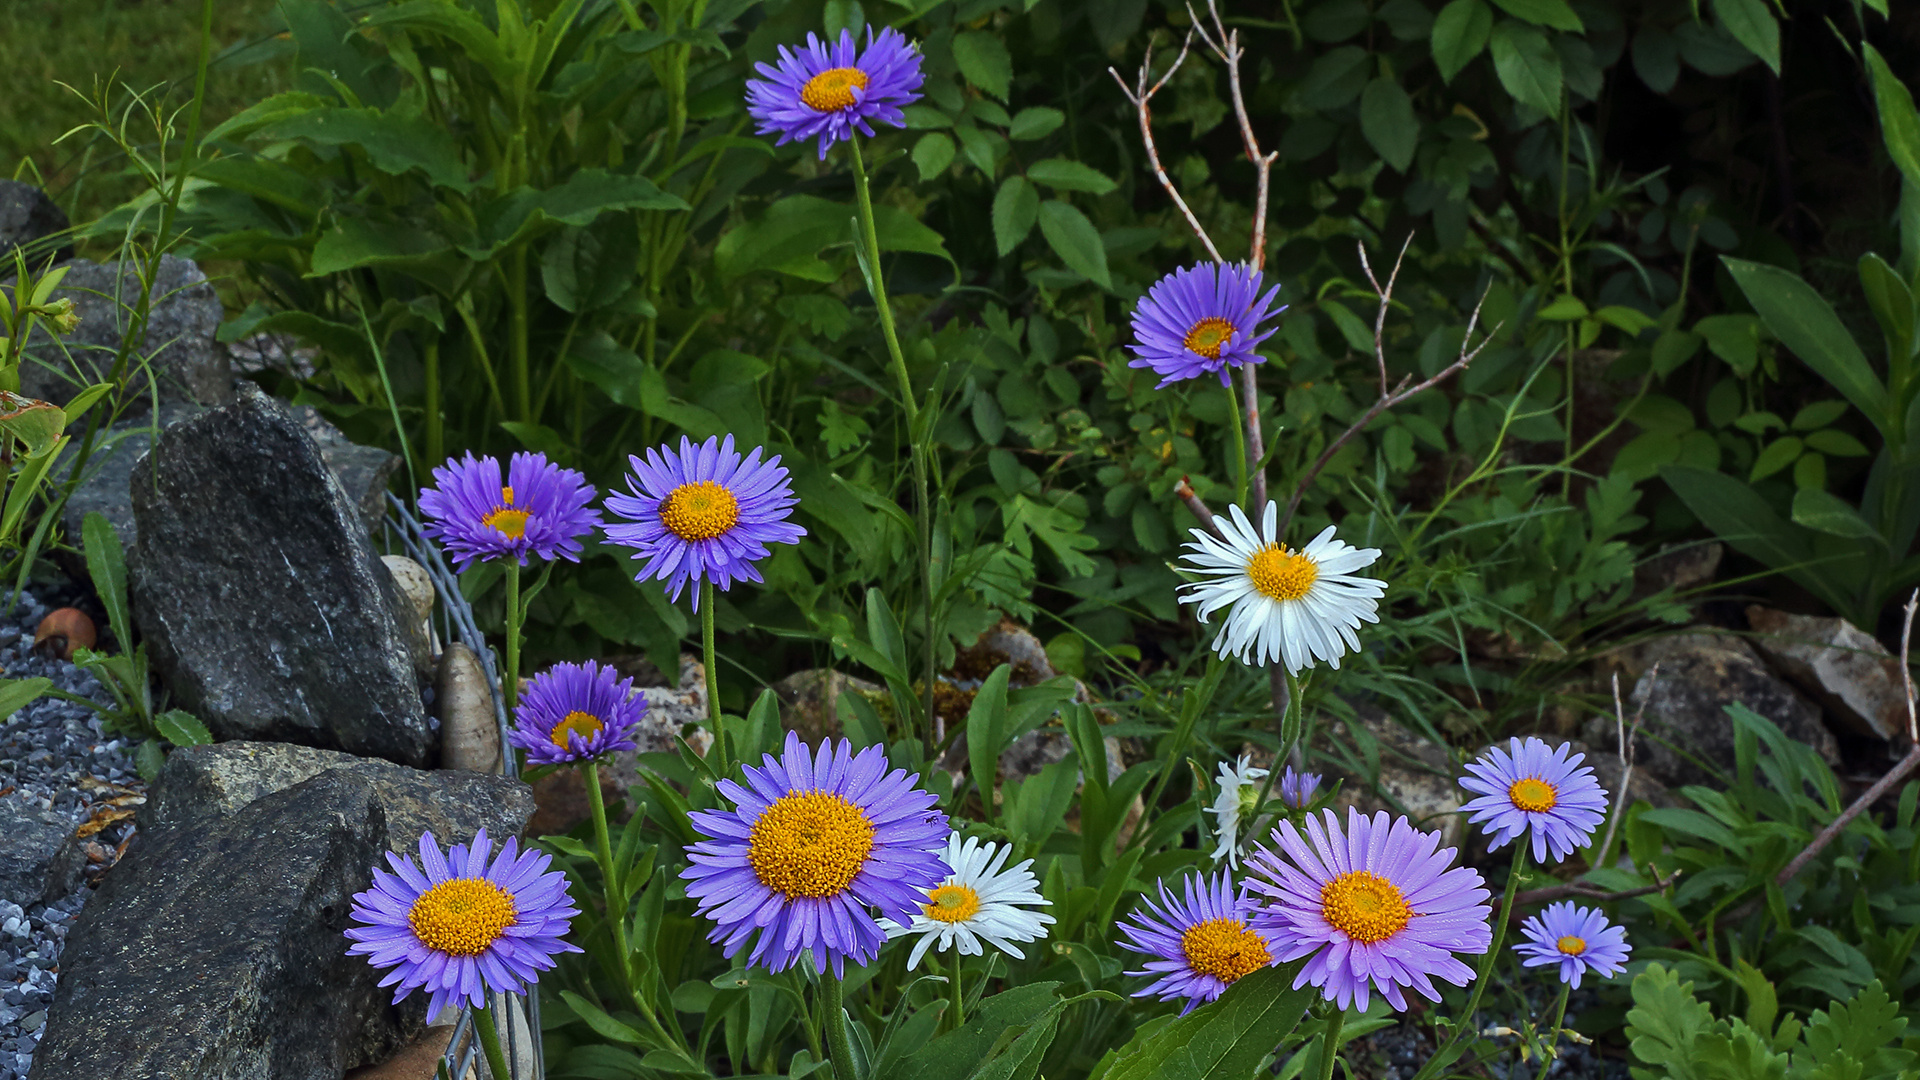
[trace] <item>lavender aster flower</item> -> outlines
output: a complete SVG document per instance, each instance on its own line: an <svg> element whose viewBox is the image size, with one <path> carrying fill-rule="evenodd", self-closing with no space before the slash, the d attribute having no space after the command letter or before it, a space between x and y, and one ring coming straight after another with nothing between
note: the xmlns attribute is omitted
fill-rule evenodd
<svg viewBox="0 0 1920 1080"><path fill-rule="evenodd" d="M782 972L810 948L814 969L823 974L830 962L837 979L847 958L862 966L874 960L887 936L868 909L875 907L895 924L911 925L949 869L941 859L949 834L948 817L934 808L937 797L915 786L915 778L904 770L888 771L884 749L874 745L854 754L848 740L823 741L814 755L789 731L781 759L766 754L763 768L744 767L748 788L724 779L718 789L736 808L691 814L692 825L707 838L689 848L686 892L716 925L709 936L732 959L758 931L748 962Z"/></svg>
<svg viewBox="0 0 1920 1080"><path fill-rule="evenodd" d="M464 570L473 562L509 557L526 566L531 556L544 560L560 558L578 562L582 538L602 523L598 513L588 507L597 493L580 472L560 467L538 453L514 453L503 484L499 460L490 456L475 459L469 451L461 460L452 459L432 472L436 486L422 490L418 505L427 519L426 534L442 543L458 569Z"/></svg>
<svg viewBox="0 0 1920 1080"><path fill-rule="evenodd" d="M919 99L923 78L920 53L895 29L885 28L877 36L869 25L865 49L856 51L856 38L851 30L843 29L837 43L829 45L810 32L804 51L781 46L778 66L760 63L755 67L764 78L747 82L748 113L757 121L759 134L779 133L776 145L818 137L818 155L823 161L833 143L850 139L854 129L873 137L872 120L899 127L906 123L901 107Z"/></svg>
<svg viewBox="0 0 1920 1080"><path fill-rule="evenodd" d="M1553 750L1542 739L1531 737L1510 739L1510 752L1496 747L1469 764L1460 785L1480 796L1465 803L1471 822L1483 825L1494 838L1489 850L1496 850L1521 834L1532 831L1532 854L1536 862L1545 862L1550 848L1554 861L1563 860L1577 848L1585 845L1603 819L1608 799L1590 767L1580 766L1584 754L1569 755L1567 744Z"/></svg>
<svg viewBox="0 0 1920 1080"><path fill-rule="evenodd" d="M1286 307L1269 311L1280 287L1261 293L1262 273L1242 264L1207 264L1175 271L1154 284L1136 310L1132 326L1137 343L1129 367L1150 368L1161 377L1160 387L1209 373L1217 374L1223 386L1228 385L1228 368L1261 361L1254 348L1274 331L1260 329L1260 323Z"/></svg>
<svg viewBox="0 0 1920 1080"><path fill-rule="evenodd" d="M1125 974L1155 978L1153 982L1131 996L1156 996L1162 1000L1185 999L1182 1015L1217 998L1242 977L1274 963L1274 936L1248 924L1255 904L1242 886L1234 886L1230 871L1222 869L1217 876L1189 876L1184 885L1184 899L1171 895L1163 881L1158 882L1159 903L1149 898L1119 925L1122 946L1151 957L1140 970Z"/></svg>
<svg viewBox="0 0 1920 1080"><path fill-rule="evenodd" d="M646 712L646 698L634 692L633 679L619 680L616 670L591 661L584 664L559 663L530 679L520 697L509 739L512 745L527 750L528 762L540 764L581 762L614 752L638 749L630 734Z"/></svg>
<svg viewBox="0 0 1920 1080"><path fill-rule="evenodd" d="M1603 913L1596 909L1579 907L1570 901L1563 901L1549 906L1523 923L1522 929L1527 940L1513 946L1523 958L1523 966L1532 967L1558 963L1560 979L1577 990L1585 970L1592 969L1608 979L1623 970L1631 950L1625 939L1624 927L1610 925Z"/></svg>
<svg viewBox="0 0 1920 1080"><path fill-rule="evenodd" d="M629 521L606 528L608 540L637 549L633 558L646 560L636 580L652 577L666 581L670 600L676 601L688 582L710 581L724 592L736 581L763 581L753 563L769 554L769 543L797 543L806 531L787 519L796 500L778 454L762 463L760 447L741 458L730 435L723 441L712 437L697 446L683 436L678 452L668 445L650 451L646 460L630 455L629 495L611 494L605 503L609 511ZM694 590L694 610L699 608L699 589Z"/></svg>
<svg viewBox="0 0 1920 1080"><path fill-rule="evenodd" d="M1322 779L1320 774L1297 772L1289 765L1284 771L1278 785L1280 800L1288 806L1298 809L1304 809L1312 802Z"/></svg>
<svg viewBox="0 0 1920 1080"><path fill-rule="evenodd" d="M1401 987L1411 987L1430 1000L1440 1001L1434 977L1463 987L1474 973L1452 953L1485 953L1491 946L1489 893L1476 870L1449 867L1458 851L1439 851L1440 833L1419 831L1403 817L1391 819L1383 812L1369 819L1350 809L1345 832L1331 809L1306 819L1306 836L1286 820L1272 834L1281 854L1261 848L1249 858L1249 887L1268 899L1253 916L1253 927L1273 934L1276 960L1283 962L1310 957L1293 983L1295 989L1311 983L1340 1008L1367 1008L1371 991L1377 991L1398 1011L1408 1007Z"/></svg>
<svg viewBox="0 0 1920 1080"><path fill-rule="evenodd" d="M347 953L366 956L373 966L392 969L379 985L397 985L395 1004L420 987L429 991L428 1016L463 1001L477 1008L485 1004L485 991L521 993L537 980L539 972L552 968L556 953L582 951L563 939L577 910L570 905L565 874L549 870L551 856L537 851L520 852L516 838L509 838L490 864L491 843L482 828L470 846L455 845L444 855L430 831L419 840L420 866L395 852L387 854L392 873L373 867L373 888L353 896L352 917L365 925L347 928L345 936L355 942Z"/></svg>

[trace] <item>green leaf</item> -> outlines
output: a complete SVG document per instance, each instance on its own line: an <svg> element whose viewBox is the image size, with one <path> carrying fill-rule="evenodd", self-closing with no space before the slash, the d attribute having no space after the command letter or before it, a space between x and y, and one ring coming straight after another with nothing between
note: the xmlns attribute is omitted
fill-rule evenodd
<svg viewBox="0 0 1920 1080"><path fill-rule="evenodd" d="M1308 1005L1319 993L1313 987L1289 988L1299 963L1261 969L1236 981L1219 999L1124 1046L1102 1080L1241 1080L1254 1074L1273 1049L1297 1027Z"/></svg>
<svg viewBox="0 0 1920 1080"><path fill-rule="evenodd" d="M998 254L1004 257L1024 241L1038 220L1040 201L1036 189L1025 177L1014 175L1008 177L1001 185L992 204L992 223Z"/></svg>
<svg viewBox="0 0 1920 1080"><path fill-rule="evenodd" d="M1437 15L1432 30L1432 55L1444 81L1449 82L1487 46L1493 23L1492 11L1483 0L1451 0Z"/></svg>
<svg viewBox="0 0 1920 1080"><path fill-rule="evenodd" d="M1515 17L1534 24L1572 33L1585 34L1585 28L1578 16L1564 0L1495 0L1499 7Z"/></svg>
<svg viewBox="0 0 1920 1080"><path fill-rule="evenodd" d="M114 383L96 383L81 391L63 407L65 426L70 426L85 415L90 409L95 404L114 388Z"/></svg>
<svg viewBox="0 0 1920 1080"><path fill-rule="evenodd" d="M1700 335L1686 331L1676 330L1666 330L1657 337L1652 348L1652 364L1654 372L1661 377L1667 375L1698 352L1703 340Z"/></svg>
<svg viewBox="0 0 1920 1080"><path fill-rule="evenodd" d="M1646 1064L1670 1066L1661 1074L1691 1078L1697 1075L1689 1067L1693 1059L1696 1040L1724 1026L1713 1019L1711 1008L1694 997L1692 983L1681 983L1677 974L1655 962L1632 981L1632 994L1635 1005L1627 1014L1626 1034L1634 1056Z"/></svg>
<svg viewBox="0 0 1920 1080"><path fill-rule="evenodd" d="M688 204L677 196L662 191L646 177L619 175L597 168L580 170L560 185L546 189L522 188L483 206L478 213L477 244L464 249L473 260L489 260L494 254L547 228L560 225L588 226L604 213L617 210L690 210Z"/></svg>
<svg viewBox="0 0 1920 1080"><path fill-rule="evenodd" d="M275 94L251 106L215 127L206 135L206 141L210 143L233 139L242 139L263 127L309 113L334 108L334 103L329 99L308 92L290 91Z"/></svg>
<svg viewBox="0 0 1920 1080"><path fill-rule="evenodd" d="M1809 285L1793 273L1773 266L1726 257L1723 261L1753 307L1776 338L1822 376L1879 428L1883 436L1893 440L1901 439L1898 416L1893 416L1887 391L1875 375L1866 358L1829 304Z"/></svg>
<svg viewBox="0 0 1920 1080"><path fill-rule="evenodd" d="M1563 78L1561 64L1557 53L1544 35L1528 26L1509 21L1502 21L1494 26L1490 38L1490 46L1497 74L1502 85L1518 100L1550 116L1557 117L1561 106Z"/></svg>
<svg viewBox="0 0 1920 1080"><path fill-rule="evenodd" d="M1045 137L1061 127L1065 119L1063 112L1054 108L1041 106L1023 109L1014 115L1008 130L1008 138L1017 141L1034 141Z"/></svg>
<svg viewBox="0 0 1920 1080"><path fill-rule="evenodd" d="M636 276L639 247L638 230L633 220L625 215L607 215L588 227L568 226L546 244L541 261L542 281L547 297L560 308L575 315L595 311L614 303L627 293Z"/></svg>
<svg viewBox="0 0 1920 1080"><path fill-rule="evenodd" d="M1826 427L1840 418L1847 409L1846 403L1838 401L1821 401L1808 404L1797 411L1791 422L1791 429L1798 431L1806 431Z"/></svg>
<svg viewBox="0 0 1920 1080"><path fill-rule="evenodd" d="M1043 236L1068 268L1108 290L1112 287L1104 246L1096 229L1081 211L1064 201L1050 200L1040 204L1039 223Z"/></svg>
<svg viewBox="0 0 1920 1080"><path fill-rule="evenodd" d="M1569 294L1563 294L1555 298L1539 310L1537 317L1549 321L1573 321L1585 318L1590 314L1586 304L1576 296Z"/></svg>
<svg viewBox="0 0 1920 1080"><path fill-rule="evenodd" d="M1713 10L1721 23L1737 41L1765 63L1778 75L1780 69L1780 33L1779 26L1765 0L1713 0Z"/></svg>
<svg viewBox="0 0 1920 1080"><path fill-rule="evenodd" d="M1895 361L1893 368L1897 372L1902 366L1899 361L1912 355L1915 338L1916 318L1914 299L1910 288L1894 269L1875 253L1868 253L1859 260L1859 275L1870 306L1883 331L1889 354Z"/></svg>
<svg viewBox="0 0 1920 1080"><path fill-rule="evenodd" d="M966 726L969 766L974 783L980 794L988 823L992 824L998 758L1006 728L1008 707L1007 686L1011 671L1010 664L1000 664L990 674L977 691L969 710Z"/></svg>
<svg viewBox="0 0 1920 1080"><path fill-rule="evenodd" d="M951 166L956 153L954 143L948 135L940 132L928 132L917 141L912 152L912 159L918 170L921 182L926 182L945 172Z"/></svg>
<svg viewBox="0 0 1920 1080"><path fill-rule="evenodd" d="M319 277L365 266L415 263L452 250L452 245L444 238L407 223L355 216L338 218L336 227L321 234L312 251L307 277Z"/></svg>
<svg viewBox="0 0 1920 1080"><path fill-rule="evenodd" d="M1792 506L1792 520L1796 523L1819 532L1850 539L1879 539L1879 533L1861 517L1855 508L1833 494L1817 488L1802 488L1796 492Z"/></svg>
<svg viewBox="0 0 1920 1080"><path fill-rule="evenodd" d="M209 745L215 740L204 724L190 713L176 709L163 712L154 718L159 735L175 746L186 746Z"/></svg>
<svg viewBox="0 0 1920 1080"><path fill-rule="evenodd" d="M0 679L0 720L4 720L19 709L36 700L52 687L52 680L41 677L23 679Z"/></svg>
<svg viewBox="0 0 1920 1080"><path fill-rule="evenodd" d="M108 616L110 628L123 649L128 648L132 638L132 626L128 601L128 573L123 546L116 530L104 515L96 511L85 515L82 526L83 548L89 576Z"/></svg>
<svg viewBox="0 0 1920 1080"><path fill-rule="evenodd" d="M59 438L67 423L65 409L50 403L0 389L0 430L21 441L29 456L41 454Z"/></svg>
<svg viewBox="0 0 1920 1080"><path fill-rule="evenodd" d="M1871 73L1876 104L1880 117L1883 135L1890 157L1909 185L1920 187L1920 117L1909 89L1892 71L1880 54L1871 44L1862 42L1862 50Z"/></svg>
<svg viewBox="0 0 1920 1080"><path fill-rule="evenodd" d="M715 264L723 282L754 271L768 270L825 283L837 280L841 271L819 258L825 252L854 242L850 222L856 213L855 208L809 195L794 195L773 203L761 220L739 225L721 237L715 252ZM883 204L874 206L875 224L881 250L927 253L951 262L941 235L899 207Z"/></svg>
<svg viewBox="0 0 1920 1080"><path fill-rule="evenodd" d="M1405 173L1412 163L1418 139L1420 124L1414 113L1410 97L1395 79L1380 76L1368 84L1362 95L1360 110L1362 132L1369 143L1385 162L1397 171Z"/></svg>
<svg viewBox="0 0 1920 1080"><path fill-rule="evenodd" d="M1034 182L1061 190L1087 192L1096 195L1103 195L1115 189L1117 184L1101 172L1082 163L1061 157L1055 157L1038 162L1028 168L1027 177Z"/></svg>
<svg viewBox="0 0 1920 1080"><path fill-rule="evenodd" d="M1346 45L1331 49L1316 59L1299 86L1297 93L1300 103L1314 109L1335 109L1346 105L1361 93L1365 86L1371 66L1371 58L1367 51L1356 46Z"/></svg>
<svg viewBox="0 0 1920 1080"><path fill-rule="evenodd" d="M1749 482L1755 482L1789 467L1800 455L1804 445L1799 436L1782 436L1767 446L1756 456L1749 475Z"/></svg>
<svg viewBox="0 0 1920 1080"><path fill-rule="evenodd" d="M1671 465L1660 470L1660 476L1704 525L1729 545L1774 570L1784 572L1811 590L1837 611L1851 611L1853 604L1846 590L1830 576L1828 569L1809 565L1812 557L1810 538L1804 530L1780 518L1766 501L1740 480L1716 472Z"/></svg>
<svg viewBox="0 0 1920 1080"><path fill-rule="evenodd" d="M952 44L953 58L961 73L972 85L1003 101L1007 100L1012 76L1012 61L1005 45L997 35L983 30L968 30L955 35Z"/></svg>
<svg viewBox="0 0 1920 1080"><path fill-rule="evenodd" d="M455 139L444 127L423 116L389 112L372 108L336 108L296 113L260 130L260 137L274 139L302 139L322 147L356 146L366 155L368 163L381 172L397 177L417 169L434 185L464 192L473 187Z"/></svg>
<svg viewBox="0 0 1920 1080"><path fill-rule="evenodd" d="M1829 455L1843 457L1867 456L1871 451L1857 439L1842 431L1827 429L1812 432L1805 436L1805 442L1810 449Z"/></svg>
<svg viewBox="0 0 1920 1080"><path fill-rule="evenodd" d="M1015 1041L1013 1033L1047 1021L1048 1017L1056 1017L1065 1003L1055 993L1058 982L1041 982L1018 986L983 1000L962 1025L933 1040L906 1057L893 1075L875 1080L966 1080L980 1076L979 1069L999 1056L995 1053Z"/></svg>
<svg viewBox="0 0 1920 1080"><path fill-rule="evenodd" d="M1620 305L1607 305L1595 311L1593 317L1604 323L1622 331L1630 337L1635 337L1657 325L1653 319L1637 309Z"/></svg>

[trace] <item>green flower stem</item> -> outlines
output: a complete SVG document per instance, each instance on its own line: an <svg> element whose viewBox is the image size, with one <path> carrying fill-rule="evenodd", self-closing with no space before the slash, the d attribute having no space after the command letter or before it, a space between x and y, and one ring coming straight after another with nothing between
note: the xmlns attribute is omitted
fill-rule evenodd
<svg viewBox="0 0 1920 1080"><path fill-rule="evenodd" d="M596 844L596 858L602 875L607 919L611 931L618 960L617 972L623 986L630 986L631 980L629 972L630 955L625 928L626 905L617 894L619 890L611 848L603 795L598 778L597 761L590 759L582 763L582 773L590 804Z"/></svg>
<svg viewBox="0 0 1920 1080"><path fill-rule="evenodd" d="M1151 792L1143 804L1147 814L1153 813L1184 754L1200 714L1205 712L1225 673L1226 667L1216 655L1208 654L1208 669L1198 689L1185 701ZM1130 848L1144 840L1148 832L1145 820L1136 828L1125 848ZM1103 761L1098 767L1106 767Z"/></svg>
<svg viewBox="0 0 1920 1080"><path fill-rule="evenodd" d="M916 523L920 544L920 566L924 604L924 733L930 752L934 749L934 720L933 716L937 655L932 539L932 508L930 499L928 452L920 440L919 410L907 365L899 342L882 274L879 245L868 179L858 138L848 139L859 212L859 221L871 278L869 282L894 374L899 386L907 430L916 498Z"/></svg>
<svg viewBox="0 0 1920 1080"><path fill-rule="evenodd" d="M820 981L821 991L821 1004L830 1055L837 1080L856 1080L852 1049L846 1024L841 980L831 976L823 976Z"/></svg>
<svg viewBox="0 0 1920 1080"><path fill-rule="evenodd" d="M1336 1006L1330 1011L1327 1021L1321 1049L1321 1057L1318 1080L1331 1080L1335 1070L1335 1064L1338 1059L1339 1036L1344 1020L1344 1010Z"/></svg>
<svg viewBox="0 0 1920 1080"><path fill-rule="evenodd" d="M520 634L524 614L521 610L520 565L517 559L510 557L505 561L506 585L506 624L505 671L502 681L502 690L508 717L512 717L516 711L519 686Z"/></svg>
<svg viewBox="0 0 1920 1080"><path fill-rule="evenodd" d="M1223 389L1229 399L1229 414L1235 451L1235 480L1238 503L1246 509L1250 517L1257 523L1264 508L1248 505L1250 476L1246 435L1240 411L1239 393L1230 379Z"/></svg>
<svg viewBox="0 0 1920 1080"><path fill-rule="evenodd" d="M713 749L716 772L725 776L729 768L726 741L718 695L715 636L714 590L711 582L703 579L700 586L701 602L703 661L708 703L708 717L714 740Z"/></svg>
<svg viewBox="0 0 1920 1080"><path fill-rule="evenodd" d="M1541 1066L1536 1080L1546 1080L1552 1064L1556 1057L1556 1047L1571 989L1570 984L1563 981L1557 1000L1553 1022L1546 1036L1543 1044Z"/></svg>
<svg viewBox="0 0 1920 1080"><path fill-rule="evenodd" d="M506 1080L512 1075L507 1066L492 1013L491 996L486 994L488 1004L470 1009L476 1036L492 1074L498 1080Z"/></svg>
<svg viewBox="0 0 1920 1080"><path fill-rule="evenodd" d="M1257 818L1270 796L1275 783L1285 765L1291 750L1292 743L1299 739L1302 726L1303 709L1301 684L1295 674L1285 673L1288 692L1287 707L1282 717L1280 742L1255 804L1253 817ZM1254 825L1254 821L1251 817L1248 823L1250 834Z"/></svg>
<svg viewBox="0 0 1920 1080"><path fill-rule="evenodd" d="M1446 1039L1436 1049L1435 1053L1415 1076L1414 1080L1428 1080L1436 1062L1450 1063L1452 1057L1443 1057L1465 1028L1473 1026L1473 1016L1489 982L1493 966L1497 962L1520 879L1524 874L1527 852L1524 836L1515 842L1515 853L1508 880L1494 926L1491 944L1479 963L1475 978L1473 991L1466 1006Z"/></svg>
<svg viewBox="0 0 1920 1080"><path fill-rule="evenodd" d="M953 951L953 974L950 989L952 1004L951 1029L958 1029L964 1022L963 959L957 946Z"/></svg>

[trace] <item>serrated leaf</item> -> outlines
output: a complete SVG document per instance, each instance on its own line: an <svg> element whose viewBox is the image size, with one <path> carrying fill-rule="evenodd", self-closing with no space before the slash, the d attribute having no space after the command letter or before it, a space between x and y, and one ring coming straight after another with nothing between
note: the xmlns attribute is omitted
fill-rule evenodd
<svg viewBox="0 0 1920 1080"><path fill-rule="evenodd" d="M338 108L306 111L293 110L285 119L267 125L258 134L267 139L302 139L324 147L356 146L366 155L368 163L381 172L397 176L418 169L432 184L464 192L472 187L456 141L446 129L423 116L394 113L372 108Z"/></svg>
<svg viewBox="0 0 1920 1080"><path fill-rule="evenodd" d="M132 627L128 600L128 573L123 546L116 530L103 514L95 510L85 515L82 526L82 541L89 576L108 616L110 628L124 649L131 640Z"/></svg>
<svg viewBox="0 0 1920 1080"><path fill-rule="evenodd" d="M1085 192L1097 195L1103 195L1115 189L1118 185L1104 174L1082 163L1065 158L1055 157L1038 162L1028 168L1027 176L1031 181L1061 190Z"/></svg>
<svg viewBox="0 0 1920 1080"><path fill-rule="evenodd" d="M1497 5L1510 14L1527 22L1573 33L1585 33L1585 28L1578 16L1564 0L1494 0Z"/></svg>
<svg viewBox="0 0 1920 1080"><path fill-rule="evenodd" d="M1070 269L1109 291L1112 285L1104 248L1098 232L1082 212L1068 203L1057 200L1050 200L1040 204L1038 221L1043 235L1052 249Z"/></svg>
<svg viewBox="0 0 1920 1080"><path fill-rule="evenodd" d="M1007 100L1012 76L1012 61L1005 45L998 36L983 30L968 30L955 35L951 46L954 60L962 75L974 86L1003 101Z"/></svg>
<svg viewBox="0 0 1920 1080"><path fill-rule="evenodd" d="M1235 982L1219 999L1128 1044L1106 1074L1104 1080L1240 1080L1254 1074L1273 1049L1298 1026L1306 1008L1319 993L1311 987L1290 988L1298 963L1260 969Z"/></svg>
<svg viewBox="0 0 1920 1080"><path fill-rule="evenodd" d="M1362 132L1369 143L1385 162L1397 171L1405 173L1412 163L1418 139L1420 125L1406 91L1394 79L1379 77L1369 83L1362 95L1360 111Z"/></svg>
<svg viewBox="0 0 1920 1080"><path fill-rule="evenodd" d="M1492 12L1483 0L1452 0L1439 13L1433 25L1431 41L1432 55L1444 81L1449 81L1487 46L1493 24Z"/></svg>
<svg viewBox="0 0 1920 1080"><path fill-rule="evenodd" d="M923 183L943 174L953 161L957 152L952 139L944 133L932 132L921 137L916 143L912 152L912 158Z"/></svg>
<svg viewBox="0 0 1920 1080"><path fill-rule="evenodd" d="M188 746L209 745L214 741L205 724L191 714L181 710L168 710L155 717L156 728L159 734L171 744L182 747Z"/></svg>
<svg viewBox="0 0 1920 1080"><path fill-rule="evenodd" d="M992 204L992 223L998 254L1004 257L1025 240L1038 220L1040 203L1038 192L1025 177L1014 175L1007 178L1001 185Z"/></svg>
<svg viewBox="0 0 1920 1080"><path fill-rule="evenodd" d="M1550 116L1557 117L1560 111L1563 83L1561 63L1557 53L1543 34L1529 26L1510 21L1501 21L1494 26L1490 38L1490 47L1499 81L1515 98Z"/></svg>
<svg viewBox="0 0 1920 1080"><path fill-rule="evenodd" d="M1062 126L1065 120L1064 113L1054 108L1041 106L1023 109L1013 117L1008 132L1008 137L1016 141L1034 141L1045 137Z"/></svg>

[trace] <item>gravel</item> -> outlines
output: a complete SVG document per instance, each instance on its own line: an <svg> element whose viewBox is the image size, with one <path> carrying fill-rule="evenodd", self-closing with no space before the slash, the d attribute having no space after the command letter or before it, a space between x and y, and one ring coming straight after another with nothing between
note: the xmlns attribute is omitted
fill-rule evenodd
<svg viewBox="0 0 1920 1080"><path fill-rule="evenodd" d="M21 800L69 816L78 827L109 799L142 795L146 788L135 771L128 739L105 735L97 714L83 705L45 696L0 721L0 797ZM22 1080L30 1066L54 995L60 948L95 884L123 850L134 826L128 821L106 826L87 841L86 885L56 903L25 908L0 899L0 1080ZM31 653L33 630L52 606L24 592L10 616L0 615L0 674L7 678L47 677L59 688L106 703L111 697L92 675L64 661L42 659Z"/></svg>
<svg viewBox="0 0 1920 1080"><path fill-rule="evenodd" d="M1344 1054L1359 1080L1410 1080L1436 1049L1430 1032L1421 1024L1403 1021L1349 1043ZM1594 1046L1582 1045L1564 1036L1558 1042L1559 1053L1548 1074L1554 1080L1628 1080L1629 1070L1624 1058L1597 1052ZM1492 1039L1506 1051L1483 1062L1484 1073L1498 1080L1531 1080L1538 1075L1539 1061L1535 1056L1522 1063L1518 1052L1524 1039L1517 1035L1500 1035ZM1563 1028L1590 1037L1598 1033L1582 1028L1580 1014L1602 1007L1602 1000L1590 982L1570 995ZM1526 991L1533 1021L1543 1026L1550 1020L1553 1000L1558 991L1558 980L1551 979ZM1501 1023L1510 1028L1522 1028L1530 1021L1515 1016Z"/></svg>

